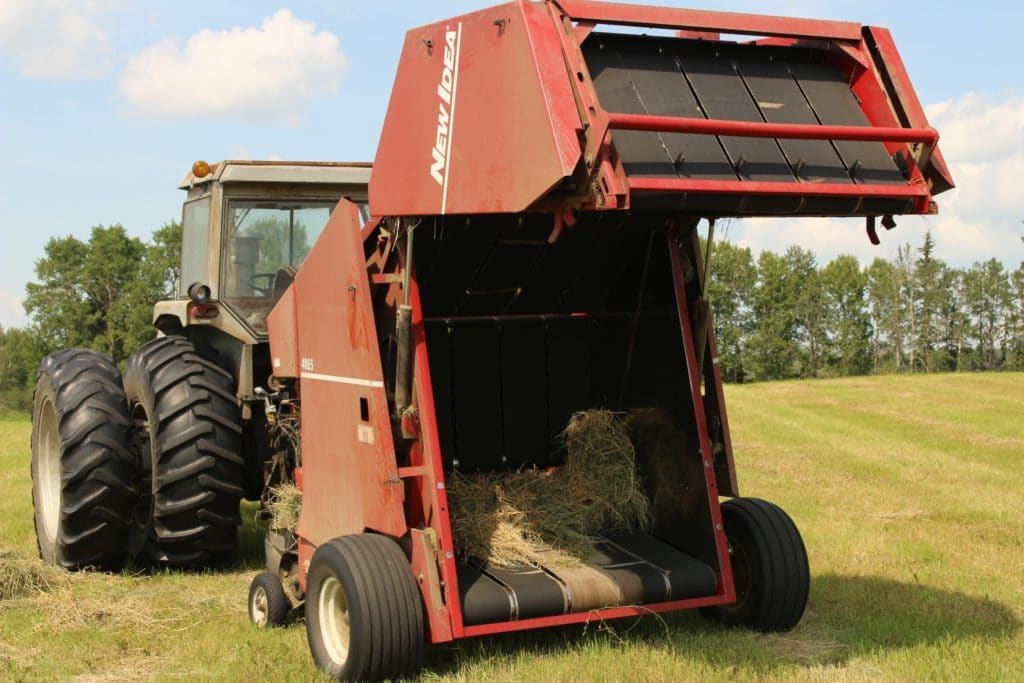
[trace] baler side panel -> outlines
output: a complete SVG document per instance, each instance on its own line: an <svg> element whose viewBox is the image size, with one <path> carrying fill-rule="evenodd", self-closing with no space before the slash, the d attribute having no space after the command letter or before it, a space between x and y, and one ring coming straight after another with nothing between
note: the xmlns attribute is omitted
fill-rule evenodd
<svg viewBox="0 0 1024 683"><path fill-rule="evenodd" d="M296 288L290 285L267 317L268 332L271 352L272 373L278 377L294 378L299 376L300 370L295 296Z"/></svg>
<svg viewBox="0 0 1024 683"><path fill-rule="evenodd" d="M297 532L306 543L316 546L341 534L357 533L370 529L399 538L407 531L403 508L403 489L398 473L360 229L357 205L343 199L338 205L295 280L302 416L303 492L307 504L303 506Z"/></svg>
<svg viewBox="0 0 1024 683"><path fill-rule="evenodd" d="M376 157L369 191L372 214L389 216L516 212L525 210L573 172L581 155L576 130L580 123L555 29L543 5L515 2L411 31L407 36Z"/></svg>

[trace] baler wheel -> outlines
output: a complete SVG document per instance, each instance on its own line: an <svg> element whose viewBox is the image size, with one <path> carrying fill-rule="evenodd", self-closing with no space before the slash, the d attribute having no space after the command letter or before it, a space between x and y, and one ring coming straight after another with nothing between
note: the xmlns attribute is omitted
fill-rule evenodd
<svg viewBox="0 0 1024 683"><path fill-rule="evenodd" d="M788 631L797 625L805 610L809 593L810 577L806 550L798 530L792 520L781 508L767 501L751 498L734 498L722 504L723 525L729 544L737 597L736 603L701 609L708 618L730 626L743 626L765 632Z"/></svg>
<svg viewBox="0 0 1024 683"><path fill-rule="evenodd" d="M135 497L134 462L130 449L130 433L126 402L118 370L110 358L90 350L70 349L50 354L44 358L38 371L33 406L31 449L31 472L35 527L40 555L45 563L73 569L89 566L113 568L121 564Z"/></svg>
<svg viewBox="0 0 1024 683"><path fill-rule="evenodd" d="M375 534L356 534L336 538L319 546L309 565L305 606L307 636L314 660L321 669L338 680L384 680L416 675L421 667L424 637L423 615L419 590L411 572L408 559L395 541L389 537Z"/></svg>
<svg viewBox="0 0 1024 683"><path fill-rule="evenodd" d="M231 374L198 354L192 343L182 337L168 336L149 341L132 353L123 379L134 430L135 451L145 484L135 513L129 545L142 561L160 566L201 567L226 564L236 558L238 545L237 529L240 524L239 502L243 494L240 417Z"/></svg>
<svg viewBox="0 0 1024 683"><path fill-rule="evenodd" d="M275 574L270 572L261 572L254 577L250 585L248 607L250 619L254 625L261 628L282 626L286 622L290 606L279 577Z"/></svg>

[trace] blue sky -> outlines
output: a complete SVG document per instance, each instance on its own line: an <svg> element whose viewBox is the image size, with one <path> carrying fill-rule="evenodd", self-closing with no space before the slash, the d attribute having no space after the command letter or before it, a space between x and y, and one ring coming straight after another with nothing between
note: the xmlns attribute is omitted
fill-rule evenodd
<svg viewBox="0 0 1024 683"><path fill-rule="evenodd" d="M267 2L129 2L125 0L4 0L0 8L0 224L5 241L0 263L0 326L25 324L19 302L48 238L70 234L85 238L93 225L119 223L142 238L167 221L179 218L182 193L175 187L195 159L264 158L319 160L372 160L406 29L493 4L483 0L356 2L319 0ZM917 243L927 227L936 234L939 255L958 266L995 255L1013 268L1024 258L1024 201L1024 60L1019 49L1024 4L1017 2L938 2L809 0L698 2L663 0L657 4L848 20L887 27L893 32L916 88L942 138L941 144L960 188L940 197L942 216L905 218L899 231L883 235L883 247L870 249L859 221L773 220L734 222L727 227L728 238L751 247L780 250L795 242L813 249L823 262L842 252L865 259L891 256L901 241Z"/></svg>

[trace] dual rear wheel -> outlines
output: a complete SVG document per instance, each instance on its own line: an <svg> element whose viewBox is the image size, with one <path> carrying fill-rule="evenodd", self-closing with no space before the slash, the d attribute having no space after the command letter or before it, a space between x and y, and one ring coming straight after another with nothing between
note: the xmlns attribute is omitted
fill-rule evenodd
<svg viewBox="0 0 1024 683"><path fill-rule="evenodd" d="M236 558L242 471L240 420L231 375L198 354L192 344L181 337L163 337L143 345L131 355L123 380L111 358L90 350L70 349L48 355L40 365L34 399L31 468L37 539L43 561L71 569L86 567L116 568L133 559L154 566L201 567L222 564Z"/></svg>

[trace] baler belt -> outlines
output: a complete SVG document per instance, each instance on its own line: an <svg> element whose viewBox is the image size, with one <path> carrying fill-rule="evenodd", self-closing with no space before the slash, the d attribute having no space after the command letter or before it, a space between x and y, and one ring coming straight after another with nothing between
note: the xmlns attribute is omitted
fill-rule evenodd
<svg viewBox="0 0 1024 683"><path fill-rule="evenodd" d="M594 33L584 44L584 54L602 106L607 112L759 123L813 124L866 126L870 125L851 89L837 69L809 50L728 44ZM614 129L612 139L628 177L704 181L737 179L758 183L793 183L793 194L758 195L753 188L749 195L707 195L676 193L675 200L665 195L656 204L704 212L752 214L773 213L845 214L873 212L898 213L911 209L912 200L829 196L803 196L801 184L907 184L882 142L797 140Z"/></svg>
<svg viewBox="0 0 1024 683"><path fill-rule="evenodd" d="M583 612L601 608L635 604L647 604L713 595L718 585L714 570L708 565L647 534L639 532L608 532L598 541L596 551L581 565L570 567L547 566L541 567L528 566L500 568L481 563L476 566L461 563L458 568L459 584L464 624L471 625Z"/></svg>

